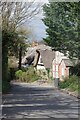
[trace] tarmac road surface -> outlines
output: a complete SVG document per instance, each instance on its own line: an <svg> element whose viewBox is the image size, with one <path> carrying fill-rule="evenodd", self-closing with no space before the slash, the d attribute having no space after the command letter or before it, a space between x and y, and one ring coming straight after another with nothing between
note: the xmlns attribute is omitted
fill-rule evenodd
<svg viewBox="0 0 80 120"><path fill-rule="evenodd" d="M5 120L12 119L16 120L16 118L22 118L22 120L24 120L26 118L76 118L80 117L77 115L79 114L78 111L79 110L78 99L74 97L60 91L56 89L53 89L53 87L47 86L40 86L36 84L19 83L15 82L12 86L12 88L10 92L8 94L4 95L3 96L2 103L3 101L2 110L2 115Z"/></svg>

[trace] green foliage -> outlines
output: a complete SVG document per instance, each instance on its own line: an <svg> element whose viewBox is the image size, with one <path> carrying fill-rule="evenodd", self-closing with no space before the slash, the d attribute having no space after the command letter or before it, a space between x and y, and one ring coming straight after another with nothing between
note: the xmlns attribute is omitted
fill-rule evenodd
<svg viewBox="0 0 80 120"><path fill-rule="evenodd" d="M10 45L11 45L15 35L11 32L13 31L3 30L2 31L2 91L7 91L9 84L9 80L8 76L9 78L8 74L9 76L8 69L8 50ZM11 41L11 42L10 43L10 41Z"/></svg>
<svg viewBox="0 0 80 120"><path fill-rule="evenodd" d="M16 78L23 82L27 82L27 73L21 70L20 70L16 71L15 75L16 73Z"/></svg>
<svg viewBox="0 0 80 120"><path fill-rule="evenodd" d="M74 74L78 76L80 76L80 63L79 63L75 65L71 68L70 69L72 75L74 75Z"/></svg>
<svg viewBox="0 0 80 120"><path fill-rule="evenodd" d="M79 77L75 75L72 76L68 78L64 78L64 81L60 81L59 83L59 87L63 89L63 88L67 88L71 91L79 91L80 93L80 86L79 85L80 81L80 77Z"/></svg>
<svg viewBox="0 0 80 120"><path fill-rule="evenodd" d="M31 65L31 67L27 69L29 70L24 71L20 70L16 71L16 72L15 75L16 73L16 78L17 78L22 82L33 82L39 79L39 77L33 67Z"/></svg>
<svg viewBox="0 0 80 120"><path fill-rule="evenodd" d="M18 70L17 72L16 70L16 76L17 78L21 78L22 76L22 72L23 74L22 70Z"/></svg>
<svg viewBox="0 0 80 120"><path fill-rule="evenodd" d="M75 56L80 59L80 36L79 38L80 32L79 34L80 28L80 24L79 20L80 14L79 15L80 10L79 3L75 2L66 2L66 5L65 2L50 2L49 4L45 4L43 7L44 12L44 16L45 16L43 20L44 24L48 27L46 29L47 35L48 35L46 39L44 39L48 44L49 45L51 46L56 50L66 53L66 51L69 51L70 57Z"/></svg>
<svg viewBox="0 0 80 120"><path fill-rule="evenodd" d="M46 70L44 70L40 69L42 70L37 70L37 74L39 75L41 79L47 80L48 78L48 74Z"/></svg>
<svg viewBox="0 0 80 120"><path fill-rule="evenodd" d="M4 29L4 28L3 26L2 33L2 83L4 87L1 88L5 89L3 88L8 89L7 85L11 78L11 81L14 77L14 71L15 70L11 70L9 74L8 69L10 67L12 67L14 69L13 67L17 66L16 65L16 62L14 62L13 58L12 61L7 61L11 59L8 59L10 54L11 55L13 56L14 54L17 58L18 56L18 55L19 50L18 45L21 44L25 50L26 48L26 47L24 39L21 40L20 36L19 38L19 34L18 31L17 31L13 29L9 30L10 29Z"/></svg>
<svg viewBox="0 0 80 120"><path fill-rule="evenodd" d="M18 3L14 2L12 3L4 2L4 3L0 5L0 9L2 14L2 27L0 27L0 31L2 31L2 35L0 33L0 38L2 37L2 78L3 90L5 87L5 91L8 87L7 86L9 80L8 79L8 75L10 75L8 72L8 61L9 55L16 55L14 56L19 57L19 66L21 63L21 58L24 53L25 49L26 51L26 47L27 45L25 44L26 34L28 39L29 34L29 31L25 31L27 30L21 28L19 31L19 26L23 24L26 18L27 15L28 18L31 17L31 13L37 13L36 10L38 9L32 10L32 11L28 13L27 11L26 13L26 8L25 3L23 4L22 2ZM30 5L26 3L27 7L28 6L27 10L30 9L31 5L34 5L31 3L32 4ZM19 55L20 51L20 45L22 48L22 54ZM22 15L22 11L23 9L23 13ZM0 19L0 23L1 25L1 21ZM14 9L14 10L12 9L13 7ZM10 76L9 77L10 80ZM32 16L33 18L33 15Z"/></svg>

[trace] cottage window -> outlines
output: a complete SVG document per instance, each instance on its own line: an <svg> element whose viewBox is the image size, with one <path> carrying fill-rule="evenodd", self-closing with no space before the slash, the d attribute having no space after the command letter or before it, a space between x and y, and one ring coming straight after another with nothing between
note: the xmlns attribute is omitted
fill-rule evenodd
<svg viewBox="0 0 80 120"><path fill-rule="evenodd" d="M62 68L62 76L64 76L64 68Z"/></svg>
<svg viewBox="0 0 80 120"><path fill-rule="evenodd" d="M56 65L56 71L58 71L58 65Z"/></svg>
<svg viewBox="0 0 80 120"><path fill-rule="evenodd" d="M53 65L53 71L55 71L55 65Z"/></svg>

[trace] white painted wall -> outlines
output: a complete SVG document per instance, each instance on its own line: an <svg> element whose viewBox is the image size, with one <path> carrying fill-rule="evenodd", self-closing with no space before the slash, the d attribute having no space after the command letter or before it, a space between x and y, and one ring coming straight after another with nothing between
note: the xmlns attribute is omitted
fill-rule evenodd
<svg viewBox="0 0 80 120"><path fill-rule="evenodd" d="M64 56L64 54L58 51L56 51L55 54L56 63L59 64L60 63L62 59L67 59L67 56Z"/></svg>
<svg viewBox="0 0 80 120"><path fill-rule="evenodd" d="M41 56L40 54L39 60L37 66L37 70L43 70L44 69L45 71L45 68L43 64L44 63L39 62L41 61ZM43 65L43 66L42 67L42 65Z"/></svg>
<svg viewBox="0 0 80 120"><path fill-rule="evenodd" d="M37 65L37 70L43 70L44 69L45 71L45 67L43 66Z"/></svg>

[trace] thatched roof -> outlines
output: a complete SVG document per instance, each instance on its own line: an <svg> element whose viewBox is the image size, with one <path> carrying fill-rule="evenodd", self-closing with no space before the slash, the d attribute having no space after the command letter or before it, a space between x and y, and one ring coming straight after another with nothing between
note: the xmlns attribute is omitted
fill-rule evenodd
<svg viewBox="0 0 80 120"><path fill-rule="evenodd" d="M35 51L37 52L34 62L34 66L35 66L39 63L38 62L40 55L41 55L42 60L45 67L46 68L51 68L53 59L55 58L55 52L51 50L46 50L48 49L44 50L39 50Z"/></svg>
<svg viewBox="0 0 80 120"><path fill-rule="evenodd" d="M43 44L33 47L29 47L25 56L22 60L22 64L26 64L24 63L28 64L27 63L26 59L30 58L33 59L31 58L36 57L36 50L46 50L46 49L50 50L51 48L50 47Z"/></svg>
<svg viewBox="0 0 80 120"><path fill-rule="evenodd" d="M55 52L50 50L42 50L44 51L40 51L40 52L44 66L46 67L44 68L51 68L53 59L55 58Z"/></svg>

